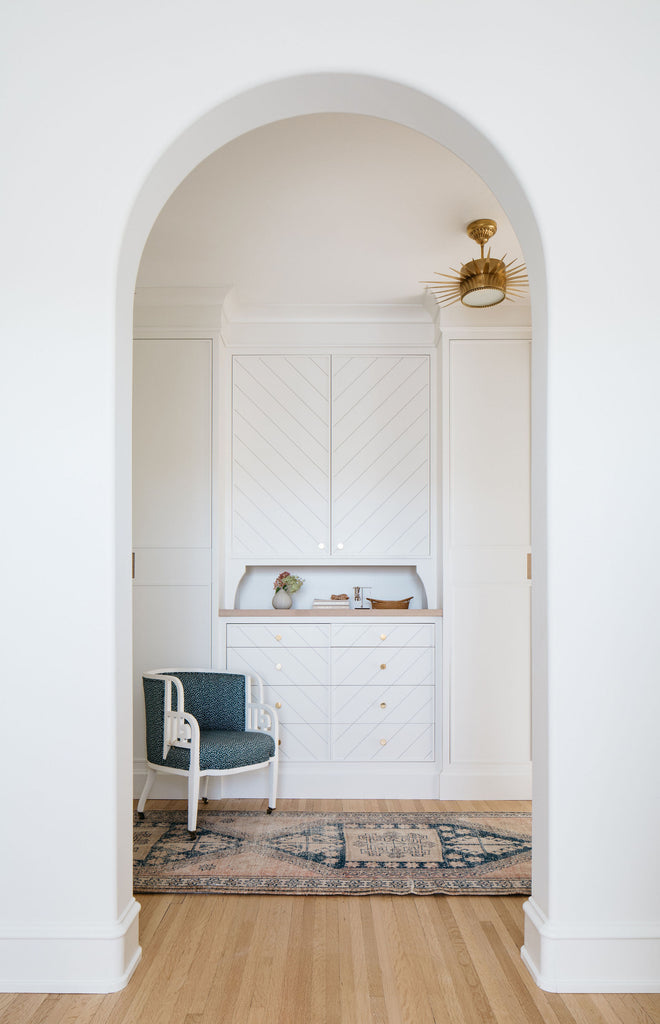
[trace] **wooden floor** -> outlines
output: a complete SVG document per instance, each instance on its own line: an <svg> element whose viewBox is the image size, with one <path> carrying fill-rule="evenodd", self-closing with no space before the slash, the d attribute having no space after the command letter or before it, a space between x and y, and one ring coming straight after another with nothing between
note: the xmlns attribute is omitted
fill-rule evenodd
<svg viewBox="0 0 660 1024"><path fill-rule="evenodd" d="M660 995L555 995L539 991L521 962L519 950L523 942L523 897L374 896L370 897L143 895L140 899L142 960L125 991L110 995L0 995L0 1021L4 1024L372 1024L631 1024L660 1024ZM281 801L279 807L292 810L436 810L529 809L526 803L440 803L436 801ZM209 807L259 809L261 802L211 802ZM176 802L159 802L162 807L186 806Z"/></svg>

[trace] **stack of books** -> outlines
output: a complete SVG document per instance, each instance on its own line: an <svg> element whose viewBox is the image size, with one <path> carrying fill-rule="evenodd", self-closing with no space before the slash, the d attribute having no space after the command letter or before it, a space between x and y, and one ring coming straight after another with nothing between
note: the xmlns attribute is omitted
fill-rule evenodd
<svg viewBox="0 0 660 1024"><path fill-rule="evenodd" d="M312 605L312 609L345 608L350 608L350 602L349 598L325 599L314 598Z"/></svg>

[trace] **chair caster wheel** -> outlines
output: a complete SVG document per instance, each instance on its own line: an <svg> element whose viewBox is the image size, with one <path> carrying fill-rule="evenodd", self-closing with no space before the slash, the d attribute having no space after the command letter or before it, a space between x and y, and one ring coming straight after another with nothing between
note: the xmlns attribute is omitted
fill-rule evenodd
<svg viewBox="0 0 660 1024"><path fill-rule="evenodd" d="M144 820L145 814L144 816L144 812L140 811L137 811L137 818L140 820Z"/></svg>
<svg viewBox="0 0 660 1024"><path fill-rule="evenodd" d="M267 807L267 814L271 814L273 811L275 809L269 806L270 807Z"/></svg>
<svg viewBox="0 0 660 1024"><path fill-rule="evenodd" d="M197 837L197 832L195 831L190 831L189 829L188 833L189 837L191 840L195 840Z"/></svg>

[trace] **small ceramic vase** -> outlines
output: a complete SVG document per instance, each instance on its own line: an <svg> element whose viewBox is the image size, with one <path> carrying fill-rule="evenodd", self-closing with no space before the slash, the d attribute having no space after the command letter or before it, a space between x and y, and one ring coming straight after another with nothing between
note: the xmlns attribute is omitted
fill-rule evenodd
<svg viewBox="0 0 660 1024"><path fill-rule="evenodd" d="M272 603L273 608L280 610L288 609L292 607L292 597L286 590L280 589L273 594Z"/></svg>

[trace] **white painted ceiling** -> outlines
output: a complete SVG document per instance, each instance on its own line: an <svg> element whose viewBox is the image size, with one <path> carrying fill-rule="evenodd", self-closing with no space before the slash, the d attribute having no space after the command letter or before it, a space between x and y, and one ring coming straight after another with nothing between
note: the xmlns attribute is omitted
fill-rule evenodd
<svg viewBox="0 0 660 1024"><path fill-rule="evenodd" d="M275 122L239 137L206 159L183 181L160 213L145 248L138 278L139 287L187 286L232 288L240 306L418 303L425 293L421 282L479 255L478 247L464 233L469 221L487 216L497 220L498 231L491 243L493 255L523 258L509 222L487 185L459 158L429 138L393 122L357 115L317 114Z"/></svg>

